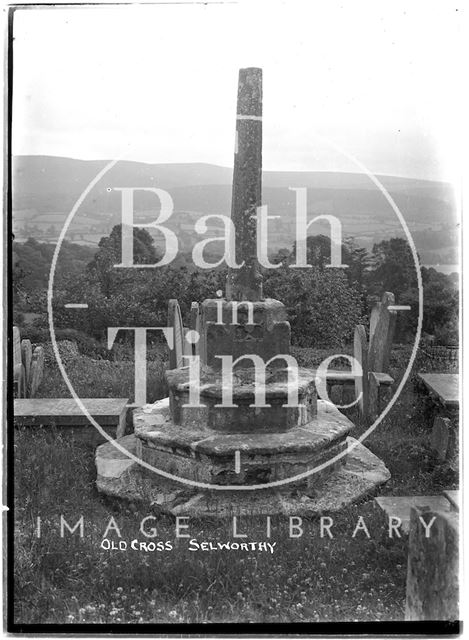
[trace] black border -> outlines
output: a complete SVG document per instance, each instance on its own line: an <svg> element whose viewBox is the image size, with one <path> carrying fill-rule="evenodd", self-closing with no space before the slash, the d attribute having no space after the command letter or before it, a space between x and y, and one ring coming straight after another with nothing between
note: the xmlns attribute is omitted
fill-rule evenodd
<svg viewBox="0 0 469 640"><path fill-rule="evenodd" d="M5 579L7 610L5 630L10 633L61 635L102 634L125 635L158 635L182 637L187 636L210 637L215 635L230 637L241 635L276 637L295 636L336 636L345 635L400 636L411 635L432 637L445 636L459 636L462 632L463 624L459 621L408 621L265 623L194 623L158 624L154 623L128 624L23 624L14 622L14 454L13 450L14 416L13 387L8 382L6 391L7 403L7 427L4 432L6 447L6 469L4 473L8 511L6 542L7 559ZM7 328L7 381L13 380L12 328L12 250L13 246L12 225L12 111L13 89L13 32L14 12L20 9L37 9L55 7L109 7L134 4L133 2L111 3L90 2L58 3L17 4L8 6L8 24L6 65L7 93L4 103L6 107L5 179L6 229L6 256L7 274L4 305ZM208 4L197 0L194 2L178 2L178 4ZM173 4L167 1L146 3L147 4ZM223 0L212 4L224 4Z"/></svg>
<svg viewBox="0 0 469 640"><path fill-rule="evenodd" d="M240 635L247 635L251 637L324 636L359 636L401 636L412 635L432 637L445 636L458 636L462 630L462 624L458 621L384 621L382 622L361 622L353 623L343 622L309 623L211 623L155 624L151 623L131 624L28 624L12 624L7 630L25 634L85 634L142 635L146 634L182 637L196 636L205 638L214 636L236 637Z"/></svg>

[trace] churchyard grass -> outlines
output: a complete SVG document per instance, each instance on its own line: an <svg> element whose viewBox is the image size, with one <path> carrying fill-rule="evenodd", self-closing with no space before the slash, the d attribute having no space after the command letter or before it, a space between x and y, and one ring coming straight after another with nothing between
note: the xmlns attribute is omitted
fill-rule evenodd
<svg viewBox="0 0 469 640"><path fill-rule="evenodd" d="M385 515L371 499L332 515L334 539L320 537L318 519L303 518L303 536L290 539L287 517L272 516L272 542L276 542L275 552L189 551L188 540L175 540L175 519L159 515L154 507L108 498L96 493L93 449L82 442L76 442L50 427L46 429L19 429L15 431L15 621L19 623L129 623L228 622L232 621L267 622L402 620L404 613L407 549L407 537L389 539ZM393 475L381 493L398 495L434 495L454 485L455 480L442 475L428 448L428 431L422 421L412 378L391 413L367 440L368 448L381 457ZM133 364L127 361L105 364L80 357L69 369L81 396L128 396L133 384ZM151 514L158 519L147 526L157 526L157 541L172 541L173 551L103 550L100 545L110 518L114 517L124 540L150 541L139 532L141 520ZM191 519L189 533L199 541L232 541L232 522ZM265 517L243 517L239 528L248 534L248 541L267 541ZM49 360L41 395L68 395L56 367ZM163 358L149 365L149 384L160 398L166 394ZM60 535L60 514L73 527L83 514L84 536L66 530L63 539ZM390 372L402 370L409 348L395 349ZM300 350L304 364L316 364L325 356L317 350ZM359 516L363 517L371 537L360 531L352 538ZM41 538L37 537L37 517L41 517ZM117 534L111 531L107 537L118 542Z"/></svg>
<svg viewBox="0 0 469 640"><path fill-rule="evenodd" d="M124 398L128 397L130 402L133 402L134 377L135 375L133 359L115 360L95 359L78 353L68 348L69 344L65 341L57 344L68 376L77 394L82 398L119 397ZM164 376L165 364L164 354L162 349L155 348L149 351L147 359L147 402L153 402L167 395L167 384ZM54 357L50 346L47 352L46 365L43 381L37 397L71 397L71 394Z"/></svg>

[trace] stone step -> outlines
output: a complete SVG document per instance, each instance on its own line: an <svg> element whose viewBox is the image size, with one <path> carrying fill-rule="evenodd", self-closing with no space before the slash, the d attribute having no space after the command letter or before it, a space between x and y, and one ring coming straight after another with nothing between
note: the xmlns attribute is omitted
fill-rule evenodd
<svg viewBox="0 0 469 640"><path fill-rule="evenodd" d="M378 486L390 479L390 473L382 462L362 444L349 436L347 440L349 451L346 463L318 489L314 491L299 491L288 484L272 489L264 489L257 491L207 490L167 479L158 474L143 470L140 465L110 443L103 444L96 450L97 487L100 492L118 497L145 502L158 506L163 512L179 515L222 517L237 515L270 515L277 512L286 515L310 515L336 512L376 491ZM138 438L133 434L118 440L123 448L138 456Z"/></svg>
<svg viewBox="0 0 469 640"><path fill-rule="evenodd" d="M99 433L92 424L74 399L62 398L31 398L31 399L14 399L14 420L15 426L31 427L38 426L54 426L65 431L69 435L81 437L85 439L91 439L95 436L103 440ZM110 435L119 438L125 434L128 398L86 398L81 400L89 413L102 428Z"/></svg>
<svg viewBox="0 0 469 640"><path fill-rule="evenodd" d="M260 432L253 429L250 433L221 433L209 428L201 421L192 426L175 423L172 419L168 399L135 410L133 416L134 431L140 442L139 456L146 462L179 477L212 484L236 485L247 484L261 484L267 481L277 481L306 474L296 481L301 485L311 482L316 484L339 467L346 447L346 438L353 429L354 424L332 405L323 401L318 402L317 415L311 420L282 432ZM309 477L307 471L314 466L323 465L331 459L335 460L313 476Z"/></svg>
<svg viewBox="0 0 469 640"><path fill-rule="evenodd" d="M108 442L98 447L95 457L97 472L98 476L105 478L112 478L117 479L135 463L130 457L111 443ZM119 444L124 449L135 455L137 454L137 444L134 434L130 434L119 439Z"/></svg>
<svg viewBox="0 0 469 640"><path fill-rule="evenodd" d="M451 505L448 499L442 494L437 496L382 496L375 498L376 503L382 508L389 517L397 517L401 519L401 528L405 533L409 532L411 509L413 507L428 507L433 511L438 511L449 512L451 509Z"/></svg>

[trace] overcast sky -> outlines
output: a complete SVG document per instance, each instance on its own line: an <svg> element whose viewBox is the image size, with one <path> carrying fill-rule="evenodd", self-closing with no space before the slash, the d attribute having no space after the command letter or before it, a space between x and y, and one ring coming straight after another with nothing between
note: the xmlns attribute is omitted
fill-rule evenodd
<svg viewBox="0 0 469 640"><path fill-rule="evenodd" d="M324 2L192 4L57 8L18 10L14 18L14 71L13 150L15 154L46 154L88 159L113 159L126 150L128 158L152 163L205 162L232 167L238 68L246 66L262 66L264 73L264 169L357 171L356 167L336 146L355 156L373 172L431 179L453 179L458 165L456 150L461 112L458 84L460 73L458 43L462 25L459 2L425 0Z"/></svg>

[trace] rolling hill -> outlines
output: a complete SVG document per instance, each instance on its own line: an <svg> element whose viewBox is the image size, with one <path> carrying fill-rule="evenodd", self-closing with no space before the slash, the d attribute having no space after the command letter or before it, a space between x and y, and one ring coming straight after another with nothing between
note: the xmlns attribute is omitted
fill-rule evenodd
<svg viewBox="0 0 469 640"><path fill-rule="evenodd" d="M116 187L158 187L170 192L174 203L174 212L168 225L181 234L185 249L199 239L192 230L195 219L205 214L230 214L232 169L208 164L151 164L121 160L106 175L85 199L70 228L70 240L94 244L121 220L121 196ZM344 235L354 236L360 244L369 247L375 242L393 235L403 235L402 228L387 201L366 175L353 173L264 171L263 176L263 203L268 205L269 214L280 216L279 220L271 223L271 248L290 246L294 236L295 214L295 193L290 188L307 187L308 213L313 217L320 214L333 214L341 220ZM13 227L18 240L32 237L52 241L57 237L66 217L87 185L109 161L90 161L48 156L15 156L13 164ZM456 247L458 236L455 201L451 186L445 183L390 176L379 176L380 181L396 202L412 232L419 251L424 253L423 262L456 262ZM148 192L138 192L135 197L135 209L139 214L136 219L148 222L155 218L156 197ZM319 224L317 232L311 227L310 233L325 231Z"/></svg>

